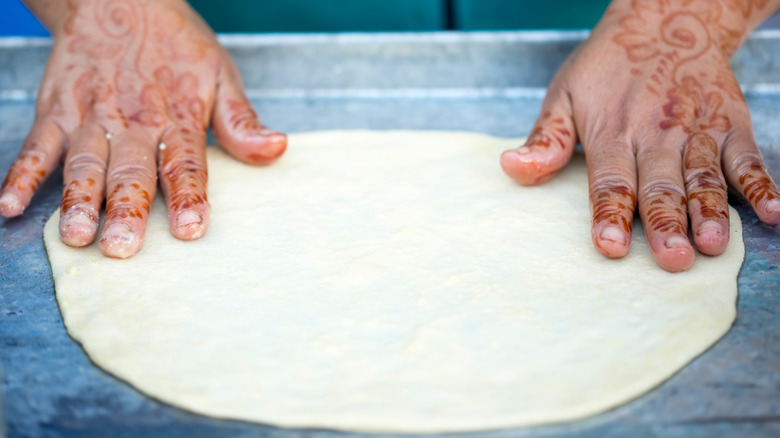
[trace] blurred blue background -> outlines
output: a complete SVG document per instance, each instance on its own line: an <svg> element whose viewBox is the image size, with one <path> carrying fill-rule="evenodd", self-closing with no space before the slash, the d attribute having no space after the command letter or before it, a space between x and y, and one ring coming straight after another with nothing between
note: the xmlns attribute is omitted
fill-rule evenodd
<svg viewBox="0 0 780 438"><path fill-rule="evenodd" d="M44 36L49 35L47 31L29 11L20 0L2 0L3 5L0 9L0 36Z"/></svg>
<svg viewBox="0 0 780 438"><path fill-rule="evenodd" d="M589 29L594 26L608 5L610 0L552 0L543 2L527 0L220 0L189 0L191 4L217 32L306 32L478 30L545 29ZM0 11L0 36L45 36L49 34L25 7L21 0L0 0L4 3ZM763 27L780 28L780 13L766 22Z"/></svg>
<svg viewBox="0 0 780 438"><path fill-rule="evenodd" d="M319 32L342 31L415 31L460 30L537 29L588 29L596 23L610 0L557 0L544 2L527 0L253 0L189 0L191 4L217 32ZM3 5L0 15L0 36L43 36L48 34L20 0L2 0Z"/></svg>

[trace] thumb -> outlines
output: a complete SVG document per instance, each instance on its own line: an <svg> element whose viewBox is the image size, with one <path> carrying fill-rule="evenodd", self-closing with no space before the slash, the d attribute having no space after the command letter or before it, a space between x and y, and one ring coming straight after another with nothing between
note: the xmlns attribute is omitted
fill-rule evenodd
<svg viewBox="0 0 780 438"><path fill-rule="evenodd" d="M244 93L239 74L232 62L228 60L225 67L221 72L217 87L215 105L211 123L215 135L219 143L232 155L245 163L260 165L272 162L284 153L287 143L286 135L267 128L260 122L249 100Z"/></svg>
<svg viewBox="0 0 780 438"><path fill-rule="evenodd" d="M569 162L578 141L572 116L570 102L567 94L559 90L552 93L548 92L542 105L541 114L537 120L525 144L518 148L505 151L501 156L500 163L505 173L517 182L524 185L533 185L541 183L551 178Z"/></svg>

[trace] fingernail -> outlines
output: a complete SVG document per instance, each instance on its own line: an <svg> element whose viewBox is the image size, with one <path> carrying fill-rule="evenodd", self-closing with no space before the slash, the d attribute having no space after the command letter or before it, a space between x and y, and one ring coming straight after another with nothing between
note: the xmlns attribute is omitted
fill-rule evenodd
<svg viewBox="0 0 780 438"><path fill-rule="evenodd" d="M531 148L527 146L523 146L516 149L516 153L520 155L523 155L528 154L531 152Z"/></svg>
<svg viewBox="0 0 780 438"><path fill-rule="evenodd" d="M8 192L0 196L0 204L8 208L15 209L20 206L20 201L17 195L10 192Z"/></svg>
<svg viewBox="0 0 780 438"><path fill-rule="evenodd" d="M186 227L190 225L196 224L200 225L204 221L201 215L191 210L187 210L180 213L177 218L176 223L176 228Z"/></svg>
<svg viewBox="0 0 780 438"><path fill-rule="evenodd" d="M722 226L718 223L714 221L706 221L699 227L696 234L699 236L706 234L714 235L718 234L723 236L724 232Z"/></svg>
<svg viewBox="0 0 780 438"><path fill-rule="evenodd" d="M104 241L111 245L118 244L128 245L135 242L136 236L127 225L120 223L114 223L107 228L102 234L101 241Z"/></svg>
<svg viewBox="0 0 780 438"><path fill-rule="evenodd" d="M666 240L665 244L666 248L686 248L690 245L689 240L683 237L679 236L673 236Z"/></svg>
<svg viewBox="0 0 780 438"><path fill-rule="evenodd" d="M70 233L81 233L88 234L93 233L97 228L97 223L81 212L69 213L63 216L62 221L63 225L63 229L62 231Z"/></svg>
<svg viewBox="0 0 780 438"><path fill-rule="evenodd" d="M776 199L775 199L768 201L765 206L766 211L769 213L774 213L778 211L780 211L780 200Z"/></svg>
<svg viewBox="0 0 780 438"><path fill-rule="evenodd" d="M609 226L604 229L599 236L601 240L604 240L616 243L622 245L626 245L626 236L624 232L619 229L615 227Z"/></svg>

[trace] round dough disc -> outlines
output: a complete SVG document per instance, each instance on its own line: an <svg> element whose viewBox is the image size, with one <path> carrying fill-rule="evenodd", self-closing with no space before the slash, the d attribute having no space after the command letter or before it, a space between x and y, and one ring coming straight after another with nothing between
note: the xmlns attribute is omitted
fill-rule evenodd
<svg viewBox="0 0 780 438"><path fill-rule="evenodd" d="M153 206L144 250L130 259L116 261L102 256L96 245L81 249L69 248L58 239L56 212L46 226L45 237L60 306L68 330L97 365L153 397L198 413L284 426L329 428L364 431L436 432L502 428L575 419L606 410L652 389L710 346L728 330L735 316L736 279L744 254L739 216L731 209L731 241L725 255L712 258L699 255L690 271L670 275L653 262L640 225L636 224L630 254L619 261L606 259L591 244L586 166L580 155L552 181L536 187L520 187L500 172L498 154L519 142L470 133L355 131L290 135L288 152L278 163L261 168L242 165L217 148L209 148L211 223L206 236L196 242L180 242L169 233L165 207L159 199Z"/></svg>

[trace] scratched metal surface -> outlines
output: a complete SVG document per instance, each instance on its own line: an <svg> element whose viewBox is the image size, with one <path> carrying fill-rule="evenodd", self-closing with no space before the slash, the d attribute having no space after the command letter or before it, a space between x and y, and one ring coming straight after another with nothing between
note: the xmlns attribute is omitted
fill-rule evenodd
<svg viewBox="0 0 780 438"><path fill-rule="evenodd" d="M372 35L240 36L222 39L234 55L259 113L270 126L290 132L340 128L466 129L502 136L526 136L540 104L544 87L565 56L586 35L582 33L533 32L508 33ZM50 272L41 239L42 225L59 203L61 172L46 182L22 218L0 221L0 366L8 437L203 437L220 436L289 438L293 437L328 438L359 436L324 430L286 430L263 425L210 418L182 411L147 397L92 365L81 348L67 336L56 304ZM509 437L780 437L780 229L760 224L744 202L733 196L731 201L743 216L747 254L739 279L738 317L733 328L720 342L655 390L615 410L581 421L564 424L456 435L460 437L504 438ZM0 172L6 173L32 121L35 95L50 46L47 40L0 39ZM780 175L780 31L756 34L733 59L732 63L745 89L756 127L756 134L777 180Z"/></svg>

